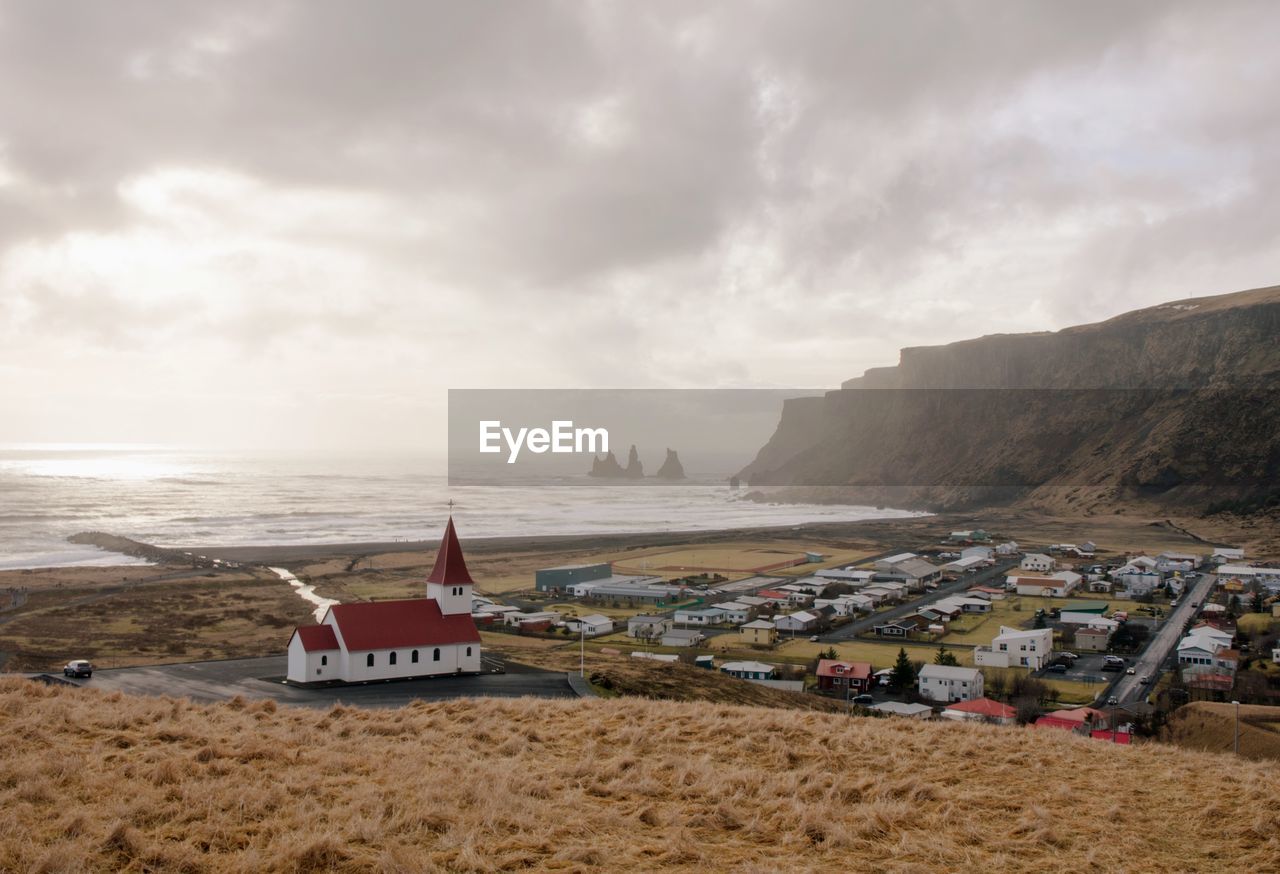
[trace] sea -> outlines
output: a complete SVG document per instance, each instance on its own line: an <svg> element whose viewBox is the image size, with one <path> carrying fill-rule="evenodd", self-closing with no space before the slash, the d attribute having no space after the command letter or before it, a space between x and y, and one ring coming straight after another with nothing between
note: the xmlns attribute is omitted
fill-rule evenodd
<svg viewBox="0 0 1280 874"><path fill-rule="evenodd" d="M31 444L0 447L0 569L89 565L136 564L140 560L66 542L76 532L102 531L162 546L308 544L433 539L451 511L463 537L593 534L726 529L911 516L909 511L849 505L772 503L750 500L719 478L676 485L656 483L604 484L591 480L554 486L490 485L450 486L443 463L426 455L206 451L153 446Z"/></svg>

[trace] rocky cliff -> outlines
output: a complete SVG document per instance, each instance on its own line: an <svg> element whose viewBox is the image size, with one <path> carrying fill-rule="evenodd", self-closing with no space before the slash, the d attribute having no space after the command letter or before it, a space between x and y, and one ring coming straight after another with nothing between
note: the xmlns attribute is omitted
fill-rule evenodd
<svg viewBox="0 0 1280 874"><path fill-rule="evenodd" d="M676 451L669 448L666 451L665 460L655 475L657 478L671 480L682 480L686 478L684 470Z"/></svg>
<svg viewBox="0 0 1280 874"><path fill-rule="evenodd" d="M898 366L870 370L823 397L787 401L775 434L740 475L751 484L842 488L842 497L934 509L953 509L1000 501L1033 501L1058 509L1101 512L1118 500L1211 503L1224 497L1248 501L1275 495L1280 464L1280 286L1220 296L1175 302L1052 333L989 336L942 346L903 349Z"/></svg>

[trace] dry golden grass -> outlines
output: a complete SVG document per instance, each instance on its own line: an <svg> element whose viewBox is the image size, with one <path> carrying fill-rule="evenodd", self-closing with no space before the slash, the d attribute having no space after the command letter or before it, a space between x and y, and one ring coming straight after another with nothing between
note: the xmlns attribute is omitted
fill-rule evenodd
<svg viewBox="0 0 1280 874"><path fill-rule="evenodd" d="M0 729L10 741L0 748L0 871L308 871L707 870L1041 871L1062 866L1099 871L1275 870L1280 854L1280 788L1268 767L1215 755L1148 746L1124 748L1053 732L652 701L455 701L388 711L278 709L270 702L205 706L8 681L0 683Z"/></svg>
<svg viewBox="0 0 1280 874"><path fill-rule="evenodd" d="M1229 703L1193 702L1174 711L1165 730L1164 740L1187 749L1229 753L1233 751L1235 738L1235 707ZM1240 705L1240 754L1248 759L1280 761L1280 707Z"/></svg>

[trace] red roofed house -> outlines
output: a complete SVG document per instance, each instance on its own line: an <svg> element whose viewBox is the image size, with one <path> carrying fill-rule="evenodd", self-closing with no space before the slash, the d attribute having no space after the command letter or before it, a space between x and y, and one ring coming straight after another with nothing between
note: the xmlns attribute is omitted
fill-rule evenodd
<svg viewBox="0 0 1280 874"><path fill-rule="evenodd" d="M480 673L480 638L471 614L473 585L450 517L432 572L427 579L427 598L331 605L320 624L296 627L289 643L287 679L296 683L331 682L358 682L462 673Z"/></svg>
<svg viewBox="0 0 1280 874"><path fill-rule="evenodd" d="M1035 721L1034 728L1055 728L1084 733L1089 733L1095 730L1107 727L1107 715L1101 711L1088 707L1082 707L1073 709L1061 709L1042 716Z"/></svg>
<svg viewBox="0 0 1280 874"><path fill-rule="evenodd" d="M869 691L873 681L872 664L863 662L852 662L824 659L819 661L816 673L819 687L822 691L835 692L848 695L858 695Z"/></svg>
<svg viewBox="0 0 1280 874"><path fill-rule="evenodd" d="M973 720L1003 724L1013 724L1016 720L1017 710L1013 707L984 697L967 701L960 701L949 705L941 712L944 718L959 720Z"/></svg>

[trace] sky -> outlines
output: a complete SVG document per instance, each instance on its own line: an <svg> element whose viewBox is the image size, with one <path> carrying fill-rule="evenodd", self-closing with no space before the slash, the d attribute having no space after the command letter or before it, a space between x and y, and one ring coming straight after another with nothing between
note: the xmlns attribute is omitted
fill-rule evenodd
<svg viewBox="0 0 1280 874"><path fill-rule="evenodd" d="M245 447L411 449L440 444L449 388L832 387L869 367L895 364L899 349L997 333L1059 329L1165 301L1280 282L1280 52L1280 5L1270 2L724 2L127 2L71 4L0 0L0 443L55 441Z"/></svg>

